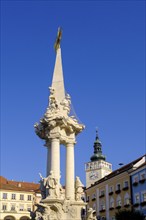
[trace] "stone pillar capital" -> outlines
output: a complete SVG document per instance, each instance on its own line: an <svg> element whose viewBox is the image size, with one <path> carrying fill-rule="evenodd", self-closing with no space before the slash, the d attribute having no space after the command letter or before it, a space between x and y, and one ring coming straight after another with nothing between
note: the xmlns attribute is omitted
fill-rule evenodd
<svg viewBox="0 0 146 220"><path fill-rule="evenodd" d="M76 143L75 140L71 140L73 141L70 141L66 143L66 147L68 147L73 146L73 148Z"/></svg>

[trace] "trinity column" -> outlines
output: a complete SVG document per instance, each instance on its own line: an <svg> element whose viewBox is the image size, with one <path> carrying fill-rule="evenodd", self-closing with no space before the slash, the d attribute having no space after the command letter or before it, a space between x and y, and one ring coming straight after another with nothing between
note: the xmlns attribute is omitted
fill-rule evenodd
<svg viewBox="0 0 146 220"><path fill-rule="evenodd" d="M47 154L47 177L53 175L59 185L60 183L60 144L64 145L66 148L66 173L65 194L65 198L69 200L75 200L75 190L74 167L74 146L76 142L76 135L81 132L84 128L84 124L79 124L74 115L70 115L71 105L71 99L69 94L65 94L64 82L63 75L61 53L60 43L62 32L59 28L57 38L55 43L56 57L55 65L53 75L52 84L49 88L50 92L49 99L49 103L45 113L39 124L37 122L35 125L35 129L36 133L40 138L45 140L45 145L47 148L48 153Z"/></svg>

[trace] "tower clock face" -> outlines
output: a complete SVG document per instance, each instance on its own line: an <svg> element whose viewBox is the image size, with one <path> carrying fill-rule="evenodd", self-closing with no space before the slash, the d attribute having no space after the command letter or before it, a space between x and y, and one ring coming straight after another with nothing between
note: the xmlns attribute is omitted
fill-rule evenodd
<svg viewBox="0 0 146 220"><path fill-rule="evenodd" d="M97 177L98 179L98 172L96 171L91 171L89 175L89 178L92 180L96 179Z"/></svg>

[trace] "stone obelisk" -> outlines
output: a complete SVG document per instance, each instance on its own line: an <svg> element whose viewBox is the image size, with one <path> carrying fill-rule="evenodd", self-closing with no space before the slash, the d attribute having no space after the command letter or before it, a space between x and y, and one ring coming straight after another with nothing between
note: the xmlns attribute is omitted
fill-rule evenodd
<svg viewBox="0 0 146 220"><path fill-rule="evenodd" d="M40 120L40 122L35 124L35 132L40 138L45 140L45 145L47 148L47 174L44 178L41 176L40 186L41 188L42 198L41 203L37 204L36 219L42 218L63 220L72 220L70 219L81 220L81 209L85 207L86 204L82 201L83 189L83 185L77 176L75 180L74 167L74 148L76 141L76 135L84 129L84 125L79 123L75 116L70 116L71 103L71 99L69 94L65 94L65 93L62 64L60 43L62 32L59 27L55 44L56 58L51 88L49 87L50 91L49 100L48 106L44 115ZM66 149L66 178L65 187L62 187L60 183L60 145L64 145Z"/></svg>

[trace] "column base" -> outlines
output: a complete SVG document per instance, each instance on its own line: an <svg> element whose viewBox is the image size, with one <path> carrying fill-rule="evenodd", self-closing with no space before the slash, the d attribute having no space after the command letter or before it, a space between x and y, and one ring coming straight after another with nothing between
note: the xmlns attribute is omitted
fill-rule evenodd
<svg viewBox="0 0 146 220"><path fill-rule="evenodd" d="M39 220L41 216L43 219L54 220L80 220L82 219L81 215L82 209L85 209L85 206L88 204L82 201L69 200L56 198L46 198L41 201L41 203L37 204L36 217L36 218L34 219Z"/></svg>

